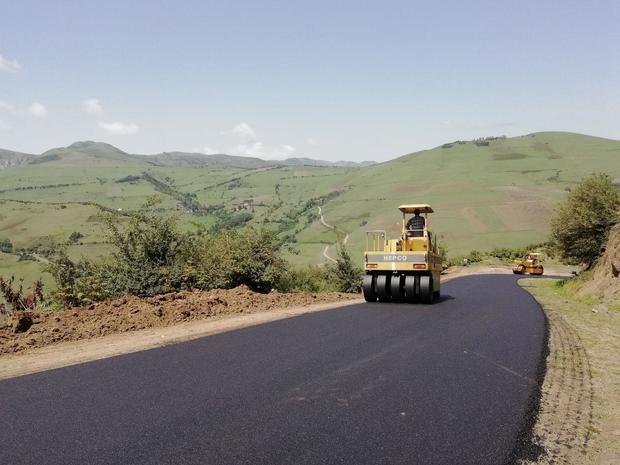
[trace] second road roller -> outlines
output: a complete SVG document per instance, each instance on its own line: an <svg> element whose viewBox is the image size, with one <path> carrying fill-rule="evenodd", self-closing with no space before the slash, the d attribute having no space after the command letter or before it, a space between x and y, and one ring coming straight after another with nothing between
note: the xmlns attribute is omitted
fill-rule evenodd
<svg viewBox="0 0 620 465"><path fill-rule="evenodd" d="M389 238L385 230L366 231L366 250L364 254L364 262L365 274L363 280L363 294L366 302L401 302L430 304L440 296L440 277L442 269L442 258L438 250L437 238L429 228L429 215L434 211L429 204L408 204L397 207L402 213L402 230L399 237Z"/></svg>

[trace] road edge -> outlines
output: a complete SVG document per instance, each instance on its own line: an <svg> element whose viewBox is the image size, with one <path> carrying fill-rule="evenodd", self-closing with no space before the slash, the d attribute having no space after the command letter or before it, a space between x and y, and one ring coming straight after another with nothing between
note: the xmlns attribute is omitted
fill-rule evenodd
<svg viewBox="0 0 620 465"><path fill-rule="evenodd" d="M504 463L504 465L518 465L526 461L538 461L545 453L545 449L539 445L536 436L535 429L540 412L543 394L543 385L547 372L548 365L547 361L550 354L550 322L543 305L529 292L522 286L518 283L523 279L528 277L515 279L515 283L538 307L544 319L543 338L543 345L535 377L536 383L536 387L527 402L527 409L523 419L521 429L517 436L513 449Z"/></svg>
<svg viewBox="0 0 620 465"><path fill-rule="evenodd" d="M361 303L363 299L348 300L271 310L265 312L239 315L230 315L193 321L170 326L150 328L124 333L117 333L91 339L63 342L46 346L21 353L0 356L0 380L4 380L35 373L156 348L222 333L316 312L336 309Z"/></svg>

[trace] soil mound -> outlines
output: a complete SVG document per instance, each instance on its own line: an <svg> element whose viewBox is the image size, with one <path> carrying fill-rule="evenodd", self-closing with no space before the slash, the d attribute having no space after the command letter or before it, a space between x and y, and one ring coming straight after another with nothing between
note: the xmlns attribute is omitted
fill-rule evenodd
<svg viewBox="0 0 620 465"><path fill-rule="evenodd" d="M133 331L153 327L169 326L181 322L215 317L219 315L251 313L359 298L357 294L331 293L308 294L304 293L285 293L272 292L266 295L254 292L244 285L233 289L219 289L211 291L175 292L146 298L127 296L106 301L86 307L60 311L18 313L0 322L0 354L18 352L30 348L45 346L56 342L95 338L109 334Z"/></svg>
<svg viewBox="0 0 620 465"><path fill-rule="evenodd" d="M585 282L579 289L578 294L582 296L593 295L598 295L605 299L620 300L620 225L617 225L612 228L606 245L606 249L603 255L595 267L591 279Z"/></svg>

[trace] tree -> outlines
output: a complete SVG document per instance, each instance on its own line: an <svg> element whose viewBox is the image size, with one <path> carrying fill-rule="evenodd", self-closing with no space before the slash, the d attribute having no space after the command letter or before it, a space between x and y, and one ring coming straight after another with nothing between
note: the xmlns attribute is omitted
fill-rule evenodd
<svg viewBox="0 0 620 465"><path fill-rule="evenodd" d="M568 262L574 264L583 264L587 267L591 266L600 256L610 228L619 221L620 201L620 192L614 187L611 176L603 173L595 173L586 178L568 194L565 200L557 207L551 220L551 236L562 257Z"/></svg>
<svg viewBox="0 0 620 465"><path fill-rule="evenodd" d="M332 272L335 280L338 287L339 291L351 293L359 292L363 273L361 269L353 264L351 257L345 245L341 244L338 248L338 256L336 260L336 264L332 266Z"/></svg>

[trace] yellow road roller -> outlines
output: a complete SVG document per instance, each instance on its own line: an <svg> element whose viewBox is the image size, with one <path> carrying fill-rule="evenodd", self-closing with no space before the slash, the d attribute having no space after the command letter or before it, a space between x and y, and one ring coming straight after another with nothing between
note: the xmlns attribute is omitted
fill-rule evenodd
<svg viewBox="0 0 620 465"><path fill-rule="evenodd" d="M418 302L430 304L440 295L440 276L442 269L442 259L438 251L437 237L429 230L429 215L434 211L429 204L408 204L397 207L402 213L402 231L399 237L389 238L385 230L366 231L366 249L364 255L365 274L363 280L363 295L367 302L404 302L413 303Z"/></svg>
<svg viewBox="0 0 620 465"><path fill-rule="evenodd" d="M521 259L514 261L513 274L519 274L542 275L544 272L544 268L542 264L542 254L532 252L528 252L528 254Z"/></svg>

